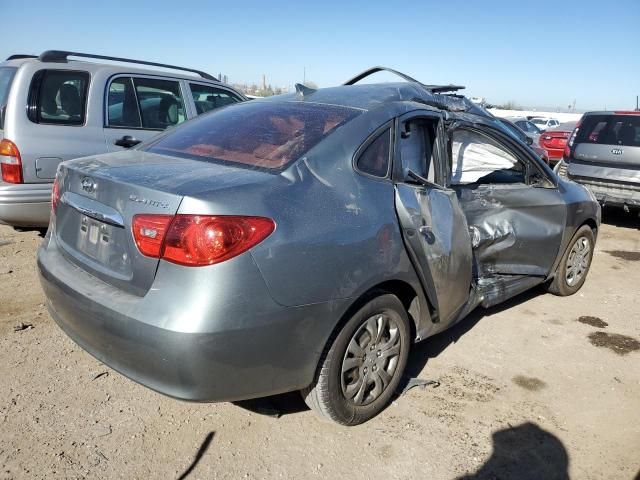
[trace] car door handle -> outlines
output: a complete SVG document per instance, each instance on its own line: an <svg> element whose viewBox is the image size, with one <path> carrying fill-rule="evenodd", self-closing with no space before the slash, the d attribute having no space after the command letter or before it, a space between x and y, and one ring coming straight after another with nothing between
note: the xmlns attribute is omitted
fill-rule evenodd
<svg viewBox="0 0 640 480"><path fill-rule="evenodd" d="M114 142L115 145L120 146L126 148L130 148L142 142L139 140L129 135L126 135L118 139Z"/></svg>

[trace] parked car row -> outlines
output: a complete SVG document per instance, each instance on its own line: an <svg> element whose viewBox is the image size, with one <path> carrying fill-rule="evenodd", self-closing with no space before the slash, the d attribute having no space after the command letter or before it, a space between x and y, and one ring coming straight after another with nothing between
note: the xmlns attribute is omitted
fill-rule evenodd
<svg viewBox="0 0 640 480"><path fill-rule="evenodd" d="M507 125L455 92L462 87L427 85L394 70L405 82L361 85L359 81L385 68L375 67L337 87L317 89L296 85L296 93L246 102L220 83L162 76L159 80L178 85L139 83L151 79L137 71L95 72L70 84L91 103L93 84L100 92L93 107L68 108L66 100L44 114L90 124L94 114L103 121L92 127L105 144L140 134L149 118L160 134L128 150L88 156L59 164L52 187L50 225L36 260L51 316L74 341L106 364L139 383L170 396L193 401L238 400L297 390L320 416L345 425L356 425L373 417L389 404L400 382L412 344L451 327L479 306L493 306L539 284L558 296L572 295L584 284L591 262L600 221L600 208L586 188L562 179ZM214 93L194 95L194 85L213 89L238 101L219 109ZM15 115L29 94L20 87L10 92L8 114ZM45 152L48 140L66 135L50 129L38 146ZM17 161L2 161L17 181ZM57 80L55 102L62 101L62 83ZM90 67L75 63L73 71Z"/></svg>
<svg viewBox="0 0 640 480"><path fill-rule="evenodd" d="M0 185L0 223L24 227L46 227L49 221L51 188L58 166L64 160L129 148L189 119L216 108L246 100L243 95L205 72L157 63L96 55L48 50L39 56L13 55L0 65L0 164L2 177ZM125 66L104 62L113 60L129 64Z"/></svg>

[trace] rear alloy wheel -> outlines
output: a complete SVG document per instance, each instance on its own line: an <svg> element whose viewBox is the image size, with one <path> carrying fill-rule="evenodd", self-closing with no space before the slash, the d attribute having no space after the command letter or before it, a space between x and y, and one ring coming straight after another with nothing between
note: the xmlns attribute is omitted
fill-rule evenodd
<svg viewBox="0 0 640 480"><path fill-rule="evenodd" d="M375 416L386 407L398 385L407 361L410 344L410 326L407 312L398 298L390 294L382 293L358 310L334 336L322 356L314 384L301 392L309 406L322 416L344 425L357 425Z"/></svg>
<svg viewBox="0 0 640 480"><path fill-rule="evenodd" d="M572 239L559 265L553 280L548 287L548 291L556 295L562 296L566 296L574 294L581 288L584 283L591 264L595 242L595 237L593 232L589 226L583 225L576 233Z"/></svg>

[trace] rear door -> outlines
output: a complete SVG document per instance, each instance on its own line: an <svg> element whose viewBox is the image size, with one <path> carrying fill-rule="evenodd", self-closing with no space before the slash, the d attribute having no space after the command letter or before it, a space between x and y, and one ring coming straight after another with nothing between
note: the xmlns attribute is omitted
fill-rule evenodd
<svg viewBox="0 0 640 480"><path fill-rule="evenodd" d="M468 300L472 277L472 257L470 240L466 221L458 203L455 192L444 187L445 174L442 141L444 134L441 115L428 112L407 115L398 120L394 159L394 174L396 193L396 208L407 250L430 300L436 309L439 321L445 324L451 321Z"/></svg>
<svg viewBox="0 0 640 480"><path fill-rule="evenodd" d="M478 277L490 277L495 274L545 276L549 274L559 250L566 223L566 205L547 169L525 149L506 135L494 128L461 122L457 122L449 127L449 156L451 163L450 185L456 190L473 238L475 264Z"/></svg>
<svg viewBox="0 0 640 480"><path fill-rule="evenodd" d="M569 175L579 177L587 177L626 182L640 183L640 114L631 113L623 115L585 115L578 131L571 161L569 165Z"/></svg>
<svg viewBox="0 0 640 480"><path fill-rule="evenodd" d="M132 147L139 143L150 139L166 129L184 122L188 117L185 102L186 95L181 81L174 78L127 75L119 75L111 78L107 86L105 104L104 135L109 151L116 151Z"/></svg>

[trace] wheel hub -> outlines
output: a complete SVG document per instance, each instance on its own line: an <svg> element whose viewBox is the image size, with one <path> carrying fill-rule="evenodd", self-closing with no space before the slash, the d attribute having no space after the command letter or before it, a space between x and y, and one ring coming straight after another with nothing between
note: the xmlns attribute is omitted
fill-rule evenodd
<svg viewBox="0 0 640 480"><path fill-rule="evenodd" d="M395 372L399 357L401 344L399 329L396 321L386 314L378 314L365 321L357 330L350 341L342 363L342 390L345 397L356 405L365 405L372 402L382 394L389 384Z"/></svg>
<svg viewBox="0 0 640 480"><path fill-rule="evenodd" d="M587 237L579 237L573 245L571 249L566 263L565 280L568 286L573 286L580 281L589 267L591 250L591 243Z"/></svg>

